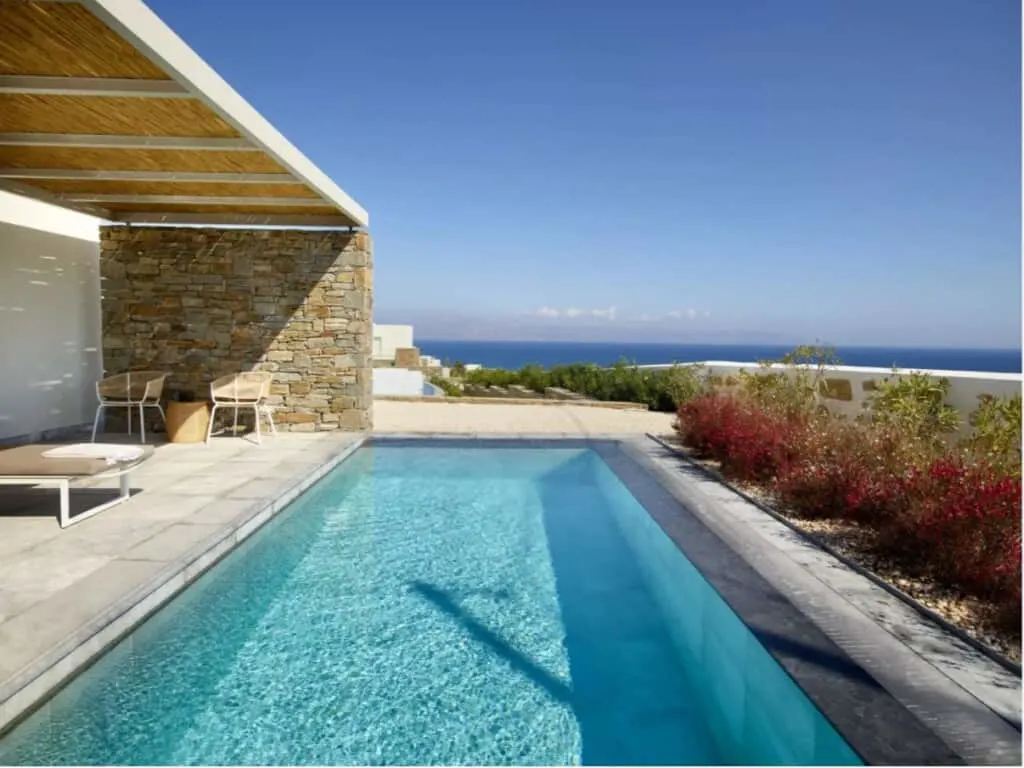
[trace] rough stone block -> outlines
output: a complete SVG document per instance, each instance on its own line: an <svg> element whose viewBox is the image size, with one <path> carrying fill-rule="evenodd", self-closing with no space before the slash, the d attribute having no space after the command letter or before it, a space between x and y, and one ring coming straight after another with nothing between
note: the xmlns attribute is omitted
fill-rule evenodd
<svg viewBox="0 0 1024 768"><path fill-rule="evenodd" d="M399 368L416 369L420 367L420 357L418 348L411 347L409 348L396 348L395 353L395 367Z"/></svg>

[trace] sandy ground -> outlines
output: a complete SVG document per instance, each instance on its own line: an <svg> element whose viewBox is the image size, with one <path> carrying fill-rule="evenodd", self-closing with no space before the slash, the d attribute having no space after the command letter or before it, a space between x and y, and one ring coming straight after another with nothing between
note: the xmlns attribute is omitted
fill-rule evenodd
<svg viewBox="0 0 1024 768"><path fill-rule="evenodd" d="M572 435L576 436L645 434L669 435L674 414L573 405L485 404L385 401L374 402L374 432L381 433L528 434Z"/></svg>

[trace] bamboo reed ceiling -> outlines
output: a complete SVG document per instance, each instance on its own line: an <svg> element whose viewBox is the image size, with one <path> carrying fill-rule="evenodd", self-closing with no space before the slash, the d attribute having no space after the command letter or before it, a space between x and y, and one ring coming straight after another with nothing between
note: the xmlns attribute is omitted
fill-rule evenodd
<svg viewBox="0 0 1024 768"><path fill-rule="evenodd" d="M312 181L307 168L294 172L295 164L256 139L214 99L163 66L133 32L125 33L117 18L112 28L103 18L103 3L42 0L0 0L0 186L74 208L85 208L116 221L119 213L186 214L320 214L356 227L362 224L344 207L346 196L334 187ZM310 200L310 206L285 206L256 198ZM94 196L118 195L124 202L89 201ZM201 197L218 197L218 205L203 204ZM233 197L244 198L236 205L226 203ZM126 198L137 195L147 197L137 202ZM176 180L170 174L189 174ZM264 174L280 174L279 181Z"/></svg>
<svg viewBox="0 0 1024 768"><path fill-rule="evenodd" d="M127 171L225 172L242 173L285 173L285 169L266 154L258 152L228 152L208 151L198 152L167 150L137 150L48 147L24 147L0 146L0 167L18 168Z"/></svg>
<svg viewBox="0 0 1024 768"><path fill-rule="evenodd" d="M81 5L69 3L26 2L22 0L0 0L0 13L2 20L0 39L0 74L168 79L165 73Z"/></svg>
<svg viewBox="0 0 1024 768"><path fill-rule="evenodd" d="M212 138L238 137L238 133L200 101L189 99L157 99L93 96L16 94L0 94L0 132L57 134L70 132L69 127L77 134L159 136Z"/></svg>

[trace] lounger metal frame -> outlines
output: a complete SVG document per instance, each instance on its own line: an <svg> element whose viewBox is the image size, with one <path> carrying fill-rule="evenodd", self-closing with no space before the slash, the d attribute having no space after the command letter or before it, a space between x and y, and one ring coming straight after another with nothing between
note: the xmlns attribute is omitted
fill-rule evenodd
<svg viewBox="0 0 1024 768"><path fill-rule="evenodd" d="M59 523L62 529L83 521L99 513L128 500L130 496L129 474L143 462L134 460L129 466L115 468L93 475L66 475L60 476L46 475L0 476L0 486L49 486L58 488L60 500ZM117 498L89 508L72 518L70 514L70 485L72 480L86 480L108 479L115 477L119 477L119 494Z"/></svg>

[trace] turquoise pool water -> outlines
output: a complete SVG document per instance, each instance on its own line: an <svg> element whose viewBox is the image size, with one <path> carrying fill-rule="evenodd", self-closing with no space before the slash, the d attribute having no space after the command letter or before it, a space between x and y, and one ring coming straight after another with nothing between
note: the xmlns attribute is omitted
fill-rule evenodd
<svg viewBox="0 0 1024 768"><path fill-rule="evenodd" d="M857 756L672 543L595 452L579 449L375 446L360 450L329 477L139 628L0 742L0 764L450 764L859 764Z"/></svg>

